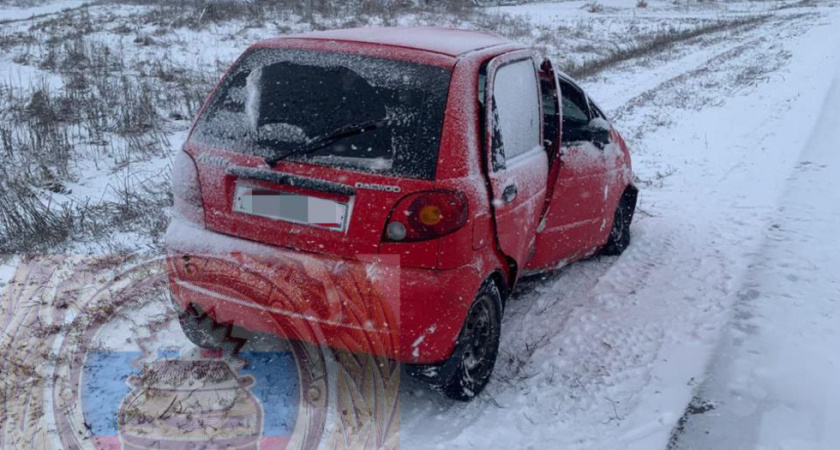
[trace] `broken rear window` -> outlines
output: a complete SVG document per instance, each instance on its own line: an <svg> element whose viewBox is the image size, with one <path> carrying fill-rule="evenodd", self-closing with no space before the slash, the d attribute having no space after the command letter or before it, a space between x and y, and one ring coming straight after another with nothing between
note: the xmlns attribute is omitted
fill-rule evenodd
<svg viewBox="0 0 840 450"><path fill-rule="evenodd" d="M357 134L351 134L315 151L288 156L289 160L389 175L425 179L434 179L451 71L437 67L401 61L350 54L288 49L256 49L243 56L225 79L199 120L192 140L221 149L265 157L298 152L343 127L375 122L380 125Z"/></svg>

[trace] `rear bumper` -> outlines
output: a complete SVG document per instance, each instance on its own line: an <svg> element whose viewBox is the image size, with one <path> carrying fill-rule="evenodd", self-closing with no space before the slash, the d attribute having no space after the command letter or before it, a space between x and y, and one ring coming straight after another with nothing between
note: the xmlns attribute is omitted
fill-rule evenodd
<svg viewBox="0 0 840 450"><path fill-rule="evenodd" d="M218 322L235 324L247 329L351 351L385 356L411 364L435 364L446 360L451 353L469 307L482 280L476 266L466 266L450 270L432 270L401 267L396 255L363 255L350 259L310 254L268 246L206 230L181 220L174 220L166 233L167 267L173 300L183 308L191 304L198 305Z"/></svg>

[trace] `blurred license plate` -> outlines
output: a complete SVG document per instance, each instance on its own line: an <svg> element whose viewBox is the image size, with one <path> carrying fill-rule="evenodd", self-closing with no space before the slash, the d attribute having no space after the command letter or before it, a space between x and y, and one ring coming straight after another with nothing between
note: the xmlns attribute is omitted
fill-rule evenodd
<svg viewBox="0 0 840 450"><path fill-rule="evenodd" d="M303 195L286 193L265 189L246 186L237 186L234 199L233 209L237 212L279 220L342 231L346 222L347 204L331 200Z"/></svg>

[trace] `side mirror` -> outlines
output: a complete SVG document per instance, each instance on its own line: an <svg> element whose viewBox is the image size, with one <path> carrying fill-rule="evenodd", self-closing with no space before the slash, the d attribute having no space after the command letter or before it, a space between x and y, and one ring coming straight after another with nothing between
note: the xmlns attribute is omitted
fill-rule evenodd
<svg viewBox="0 0 840 450"><path fill-rule="evenodd" d="M609 144L609 140L611 128L609 122L602 118L593 118L586 128L587 139L600 148L602 148L608 144Z"/></svg>
<svg viewBox="0 0 840 450"><path fill-rule="evenodd" d="M611 126L608 121L600 117L596 117L589 122L589 128L595 129L604 130L608 132L611 130Z"/></svg>

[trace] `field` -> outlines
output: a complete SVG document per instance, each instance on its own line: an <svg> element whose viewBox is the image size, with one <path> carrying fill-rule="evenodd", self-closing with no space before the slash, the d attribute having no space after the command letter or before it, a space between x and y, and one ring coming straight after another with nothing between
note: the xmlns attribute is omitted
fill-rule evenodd
<svg viewBox="0 0 840 450"><path fill-rule="evenodd" d="M0 310L8 337L27 309L11 300L20 282L14 272L34 255L128 255L116 267L158 257L171 212L170 165L206 95L223 72L249 43L274 35L353 26L430 25L487 30L536 47L581 82L624 135L632 151L636 183L643 190L631 248L620 258L594 258L523 282L506 311L500 359L488 390L471 404L452 404L405 376L400 386L400 445L404 448L470 448L663 449L719 448L736 441L740 448L834 448L840 437L827 430L837 414L836 361L831 347L838 343L838 280L830 269L837 261L837 185L836 126L840 104L840 2L815 0L754 2L631 0L547 2L492 7L392 5L387 2L345 3L317 9L311 17L299 6L233 2L85 2L65 0L34 5L0 5L0 290ZM22 357L4 379L5 390L56 370ZM815 376L789 369L787 361L819 367ZM46 436L50 427L18 418ZM0 428L14 444L7 416ZM23 354L34 344L19 341L14 347ZM126 318L142 329L146 316ZM811 389L789 380L802 375Z"/></svg>

